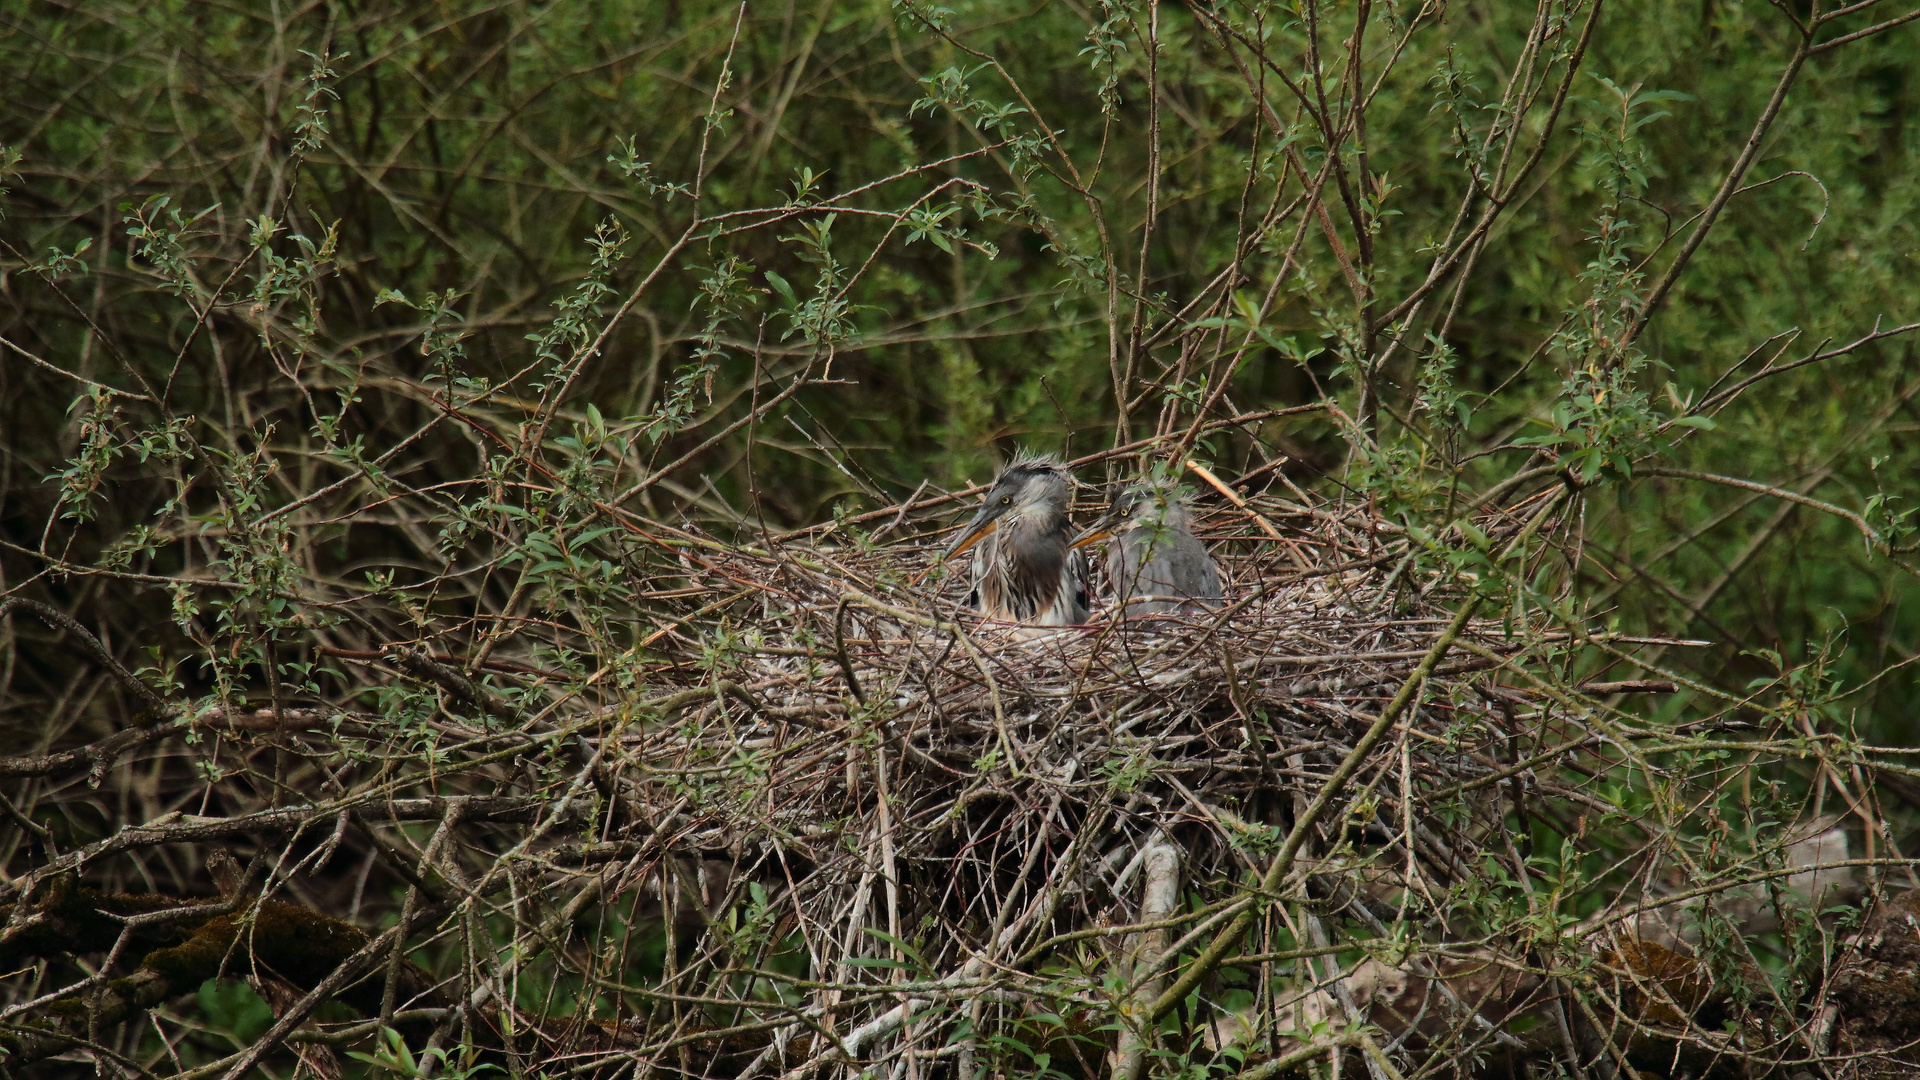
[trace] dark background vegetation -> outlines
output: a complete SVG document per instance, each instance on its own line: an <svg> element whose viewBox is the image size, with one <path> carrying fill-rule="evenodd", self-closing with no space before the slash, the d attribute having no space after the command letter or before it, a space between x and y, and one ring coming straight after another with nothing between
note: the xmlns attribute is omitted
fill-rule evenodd
<svg viewBox="0 0 1920 1080"><path fill-rule="evenodd" d="M686 205L639 192L607 159L630 137L662 181L688 178L738 11L727 5L633 3L159 6L8 4L1 141L23 155L3 226L19 260L92 241L68 290L135 363L167 372L192 323L128 256L128 210L157 194L195 217L199 246L243 245L251 218L286 209L307 236L338 228L341 265L325 284L321 330L335 364L376 377L426 375L414 311L373 301L386 288L417 298L451 289L471 373L504 384L527 362L527 343L588 268L587 237L607 218L632 236L611 282L622 295L687 223ZM854 330L832 369L847 384L808 390L762 432L760 509L787 526L906 495L921 481L981 480L1014 445L1091 450L1111 437L1102 292L1074 282L1055 241L1095 248L1083 201L1043 174L1024 186L1059 237L998 220L955 219L998 256L892 243L851 295ZM1907 318L1920 265L1916 31L1904 27L1811 59L1761 150L1749 182L1778 181L1737 197L1648 330L1648 389L1698 393L1758 345L1792 330L1803 346ZM1913 655L1917 627L1910 583L1852 552L1844 522L1766 500L1657 479L1628 485L1589 511L1591 584L1623 624L1715 638L1701 674L1726 687L1769 671L1751 650L1775 649L1797 664L1844 638L1852 679ZM750 6L712 145L707 205L730 209L783 203L807 169L827 195L982 145L982 132L940 109L912 109L931 74L978 62L900 22L886 2ZM1631 252L1646 255L1704 205L1770 92L1793 38L1781 12L1760 3L1629 3L1611 3L1570 107L1575 126L1616 123L1613 86L1668 93L1636 119L1647 185L1632 207ZM1559 392L1562 372L1534 357L1588 261L1602 177L1589 140L1569 129L1486 245L1449 329L1461 388L1488 394L1465 438L1495 447ZM1721 434L1684 453L1686 466L1791 488L1850 506L1912 491L1914 346L1898 338L1767 381L1721 416ZM1257 120L1247 92L1187 11L1162 8L1161 206L1146 288L1181 303L1226 261ZM1461 186L1431 81L1450 51L1470 96L1494 90L1532 17L1518 4L1463 4L1409 46L1370 116L1369 168L1394 186L1377 246L1407 255L1383 262L1381 291L1390 296L1425 268L1411 253L1443 233ZM1070 4L959 5L954 17L968 42L1009 67L1079 158L1105 157L1090 182L1116 235L1136 233L1145 200L1148 111L1138 56L1124 52L1113 125L1102 123L1099 74L1081 51L1095 12ZM688 365L700 329L693 269L730 254L804 284L811 270L771 229L682 251L574 386L570 410L592 401L611 422L648 413ZM9 355L4 370L4 514L9 541L37 548L54 490L43 483L79 442L72 386ZM299 424L244 316L232 310L186 350L169 399L238 445L263 423ZM76 312L15 271L8 286L8 338L96 377L115 361ZM738 444L703 455L650 509L724 519L741 513L748 467ZM285 158L310 61L301 50L338 56L326 142L291 176ZM1268 350L1247 360L1231 391L1242 409L1312 400L1310 369ZM1345 464L1344 445L1311 419L1269 433L1315 483ZM1908 737L1914 682L1895 674L1857 701L1888 742ZM731 324L710 410L741 409L752 314ZM1312 357L1326 328L1312 296L1294 296L1269 322ZM77 544L101 544L142 522L146 506L116 499ZM366 434L411 431L424 412L352 415ZM881 224L841 217L834 232L850 249L877 237ZM775 365L801 350L774 318L763 355ZM999 169L976 158L952 170L1000 184ZM42 569L16 553L4 565L13 582ZM1338 268L1309 244L1321 287ZM430 484L435 465L423 457L409 480Z"/></svg>
<svg viewBox="0 0 1920 1080"><path fill-rule="evenodd" d="M383 466L386 491L422 493L484 473L498 446L440 417L424 388L455 386L507 434L541 421L558 370L539 349L576 350L649 275L656 276L558 398L548 438L613 438L616 490L697 449L626 508L727 533L796 528L983 480L1019 446L1079 454L1186 425L1204 385L1163 328L1227 266L1281 164L1244 76L1190 7L1160 5L1150 93L1143 7L1105 53L1098 29L1121 9L1076 2L947 4L942 35L884 0L729 4L678 2L0 2L0 144L17 154L1 213L0 437L0 588L75 611L116 649L153 651L191 693L251 693L184 659L203 645L166 582L223 560L212 481L187 457L129 451L143 438L192 441L230 468L266 460L249 515L294 503L429 427ZM1533 462L1571 369L1548 344L1573 314L1642 294L1673 257L1765 108L1811 9L1805 2L1608 0L1554 137L1463 276L1431 302L1412 334L1450 349L1457 410L1408 412L1436 344L1404 349L1380 371L1379 415L1369 420L1338 334L1353 318L1346 270L1318 225L1219 408L1253 413L1330 398L1374 428L1382 451L1369 459L1323 411L1210 438L1200 453L1230 476L1284 453L1288 480L1331 499L1376 500L1411 520ZM1915 740L1920 611L1902 517L1920 494L1920 338L1901 334L1757 382L1687 440L1662 443L1664 467L1753 481L1865 515L1894 549L1877 555L1844 517L1758 492L1617 468L1585 499L1575 596L1590 623L1713 643L1664 653L1661 663L1736 698L1791 671L1818 721L1882 746ZM1920 22L1810 57L1737 192L1641 335L1633 387L1668 413L1760 368L1920 318ZM1460 1L1429 21L1372 91L1361 164L1379 194L1370 283L1389 306L1420 281L1466 190L1454 123L1484 124L1534 21L1526 4ZM110 730L137 705L17 617L1 631L0 726L24 754ZM288 541L319 578L351 592L369 570L425 578L438 538L376 512L354 521L303 519ZM798 222L683 238L697 200L700 214L805 204L878 183L858 204L903 208L944 180L943 216L914 241L889 216L840 212L825 249L801 242ZM827 276L855 272L822 378L731 437L708 439L823 356L792 313ZM1077 167L1083 191L1003 145L1037 118L952 107L948 71L988 106L1017 103L984 56L1004 67ZM300 257L293 233L330 252L331 268L264 299L251 293L271 257ZM1292 237L1291 224L1240 252L1257 302ZM1148 396L1118 423L1108 329ZM166 404L98 396L22 351L92 382L130 390L134 371ZM728 258L743 266L717 317L699 287ZM1620 240L1609 291L1595 287L1600 218ZM143 219L180 238L172 269L131 230ZM1829 40L1903 13L1880 4L1821 31ZM1378 46L1419 8L1374 4ZM1110 248L1124 292L1112 310L1100 262ZM1688 692L1630 707L1687 716ZM1903 841L1919 807L1890 802L1888 818ZM595 266L594 236L617 241L618 258ZM1284 91L1268 83L1284 125L1299 119ZM1352 0L1327 16L1350 29Z"/></svg>

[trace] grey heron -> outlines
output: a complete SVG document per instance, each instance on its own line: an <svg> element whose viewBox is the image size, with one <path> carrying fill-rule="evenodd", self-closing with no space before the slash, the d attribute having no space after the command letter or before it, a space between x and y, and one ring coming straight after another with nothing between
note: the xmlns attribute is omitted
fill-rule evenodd
<svg viewBox="0 0 1920 1080"><path fill-rule="evenodd" d="M1114 501L1107 515L1073 543L1076 549L1104 539L1108 541L1107 575L1116 601L1125 616L1165 611L1195 613L1219 606L1223 594L1217 566L1203 544L1192 533L1188 508L1178 489L1163 482L1144 481L1126 487Z"/></svg>
<svg viewBox="0 0 1920 1080"><path fill-rule="evenodd" d="M996 478L974 518L957 534L940 557L942 562L972 551L972 606L990 618L1045 627L1084 623L1089 613L1085 554L1074 548L1068 509L1074 482L1071 472L1055 458L1042 456L1018 458Z"/></svg>

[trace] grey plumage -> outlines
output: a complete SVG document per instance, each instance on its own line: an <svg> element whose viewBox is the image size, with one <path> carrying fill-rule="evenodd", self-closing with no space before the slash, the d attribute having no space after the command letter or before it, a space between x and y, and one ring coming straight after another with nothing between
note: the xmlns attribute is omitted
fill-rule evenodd
<svg viewBox="0 0 1920 1080"><path fill-rule="evenodd" d="M1117 602L1126 616L1167 611L1194 613L1218 606L1223 596L1217 566L1202 543L1192 534L1187 507L1176 492L1164 486L1137 484L1124 489L1108 515L1111 532L1107 572Z"/></svg>
<svg viewBox="0 0 1920 1080"><path fill-rule="evenodd" d="M989 618L1038 625L1066 625L1084 622L1088 615L1085 554L1071 546L1073 534L1067 511L1074 483L1070 470L1051 457L1020 458L999 475L975 516L942 553L943 560L967 551L973 552L971 605Z"/></svg>

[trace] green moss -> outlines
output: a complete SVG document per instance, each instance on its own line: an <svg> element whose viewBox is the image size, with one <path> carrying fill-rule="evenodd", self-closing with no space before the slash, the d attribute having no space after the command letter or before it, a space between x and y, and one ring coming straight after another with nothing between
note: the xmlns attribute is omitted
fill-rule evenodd
<svg viewBox="0 0 1920 1080"><path fill-rule="evenodd" d="M186 942L149 953L141 963L179 986L197 985L212 979L238 977L259 973L274 975L303 991L311 990L371 940L359 927L297 905L271 901L245 912L208 919ZM382 978L375 976L343 991L340 999L364 1014L378 1011L383 993ZM403 1001L431 985L431 979L415 964L404 965L399 993Z"/></svg>
<svg viewBox="0 0 1920 1080"><path fill-rule="evenodd" d="M72 887L70 877L55 881L31 908L31 920L0 948L0 965L15 966L33 958L70 953L102 952L112 948L126 924L120 918L205 903L205 898L184 899L149 893L104 893L93 889ZM180 922L143 926L135 932L131 945L135 952L185 941L194 933L192 920Z"/></svg>
<svg viewBox="0 0 1920 1080"><path fill-rule="evenodd" d="M87 1010L85 1001L76 995L55 1000L46 1007L47 1014L58 1019L69 1020L84 1019Z"/></svg>
<svg viewBox="0 0 1920 1080"><path fill-rule="evenodd" d="M143 956L139 966L176 988L199 986L213 980L263 974L275 976L306 992L370 942L368 934L357 926L299 905L271 901L243 911L196 920L191 918L139 928L128 952ZM108 951L125 927L123 917L207 903L207 899L170 897L158 894L109 893L74 887L71 877L50 882L29 919L0 950L0 963L19 964L36 957ZM378 1010L383 994L383 976L378 973L341 993L341 1000L364 1014ZM419 966L409 963L402 968L401 999L411 998L432 984ZM82 1017L87 1011L83 1000L69 997L50 1004L48 1013L62 1019ZM108 988L125 1002L138 998L147 984L118 979Z"/></svg>
<svg viewBox="0 0 1920 1080"><path fill-rule="evenodd" d="M101 992L99 1004L103 1016L116 1016L126 1013L130 1004L142 1004L142 997L163 997L167 986L161 985L157 994L152 977L136 976L108 980ZM59 1019L84 1020L92 1010L93 994L72 994L56 1000L47 1007L47 1014Z"/></svg>
<svg viewBox="0 0 1920 1080"><path fill-rule="evenodd" d="M232 916L223 916L207 920L191 938L179 945L150 952L142 961L142 966L160 973L177 985L195 985L218 976L234 944L235 932Z"/></svg>

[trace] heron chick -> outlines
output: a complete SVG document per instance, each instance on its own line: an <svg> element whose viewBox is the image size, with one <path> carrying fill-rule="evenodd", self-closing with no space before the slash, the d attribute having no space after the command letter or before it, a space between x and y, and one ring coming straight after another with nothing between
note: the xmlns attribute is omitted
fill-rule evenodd
<svg viewBox="0 0 1920 1080"><path fill-rule="evenodd" d="M997 477L976 514L942 553L941 562L972 551L972 606L989 618L1045 626L1085 623L1089 612L1085 553L1075 549L1067 510L1075 481L1067 467L1051 457L1018 458Z"/></svg>
<svg viewBox="0 0 1920 1080"><path fill-rule="evenodd" d="M1202 543L1192 533L1188 509L1176 488L1163 484L1144 482L1127 486L1115 500L1107 515L1074 542L1076 548L1104 539L1109 540L1107 574L1117 603L1125 616L1167 611L1194 613L1217 607L1223 595L1217 566Z"/></svg>

